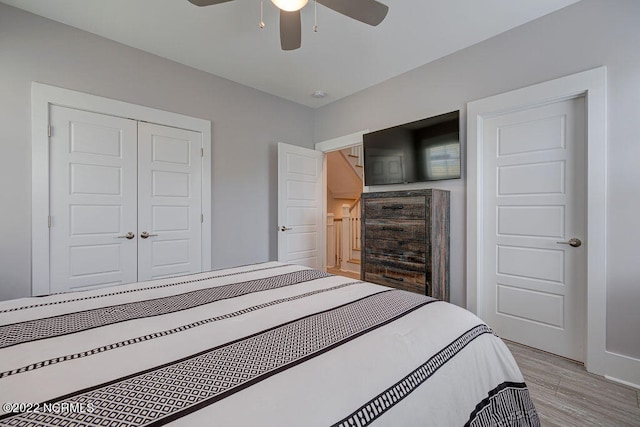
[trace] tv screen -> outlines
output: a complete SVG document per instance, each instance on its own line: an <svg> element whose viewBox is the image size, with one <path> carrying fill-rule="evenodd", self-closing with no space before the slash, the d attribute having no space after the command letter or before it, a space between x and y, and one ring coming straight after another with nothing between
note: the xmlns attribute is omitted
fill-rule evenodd
<svg viewBox="0 0 640 427"><path fill-rule="evenodd" d="M364 134L363 138L364 160L364 179L367 186L431 181L460 178L460 149L459 126L459 110L444 114L374 132Z"/></svg>

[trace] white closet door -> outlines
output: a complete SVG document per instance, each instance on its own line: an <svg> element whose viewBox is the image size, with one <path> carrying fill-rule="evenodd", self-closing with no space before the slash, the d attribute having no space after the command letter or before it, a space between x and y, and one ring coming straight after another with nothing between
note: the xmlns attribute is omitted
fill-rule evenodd
<svg viewBox="0 0 640 427"><path fill-rule="evenodd" d="M51 218L50 241L50 292L61 292L137 281L137 249L136 228L137 224L136 209L137 200L136 155L137 126L136 121L55 106L51 106L50 121L53 130L50 140L50 212Z"/></svg>
<svg viewBox="0 0 640 427"><path fill-rule="evenodd" d="M202 159L201 155L202 137L200 133L141 122L138 129L138 280L141 281L202 271L201 252L201 219Z"/></svg>

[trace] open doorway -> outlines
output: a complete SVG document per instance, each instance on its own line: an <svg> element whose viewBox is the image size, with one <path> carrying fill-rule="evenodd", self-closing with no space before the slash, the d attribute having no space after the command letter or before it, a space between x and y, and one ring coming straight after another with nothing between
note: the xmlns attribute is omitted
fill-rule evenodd
<svg viewBox="0 0 640 427"><path fill-rule="evenodd" d="M327 272L348 277L360 279L360 268L361 250L360 197L363 190L364 173L362 144L326 153L326 191L327 221L326 258Z"/></svg>

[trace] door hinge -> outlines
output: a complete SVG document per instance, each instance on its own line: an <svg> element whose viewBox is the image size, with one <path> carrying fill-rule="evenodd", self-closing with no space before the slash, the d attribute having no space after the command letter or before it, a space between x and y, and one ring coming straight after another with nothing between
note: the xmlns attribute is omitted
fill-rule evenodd
<svg viewBox="0 0 640 427"><path fill-rule="evenodd" d="M49 123L47 130L48 137L51 137L52 135L52 127Z"/></svg>
<svg viewBox="0 0 640 427"><path fill-rule="evenodd" d="M201 147L201 157L204 157L204 148Z"/></svg>
<svg viewBox="0 0 640 427"><path fill-rule="evenodd" d="M204 217L202 213L201 215L201 223L205 222L204 221Z"/></svg>
<svg viewBox="0 0 640 427"><path fill-rule="evenodd" d="M48 228L51 228L52 220L51 221L51 217L49 214L48 219Z"/></svg>

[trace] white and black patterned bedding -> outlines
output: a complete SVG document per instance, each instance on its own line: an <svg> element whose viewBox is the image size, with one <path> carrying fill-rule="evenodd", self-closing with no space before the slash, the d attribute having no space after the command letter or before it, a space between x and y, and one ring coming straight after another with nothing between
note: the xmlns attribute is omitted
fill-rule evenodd
<svg viewBox="0 0 640 427"><path fill-rule="evenodd" d="M540 425L520 372L506 346L486 325L466 310L430 298L295 266L272 262L181 277L120 286L107 289L0 302L0 404L0 426L131 426L135 425L298 426L428 426Z"/></svg>

